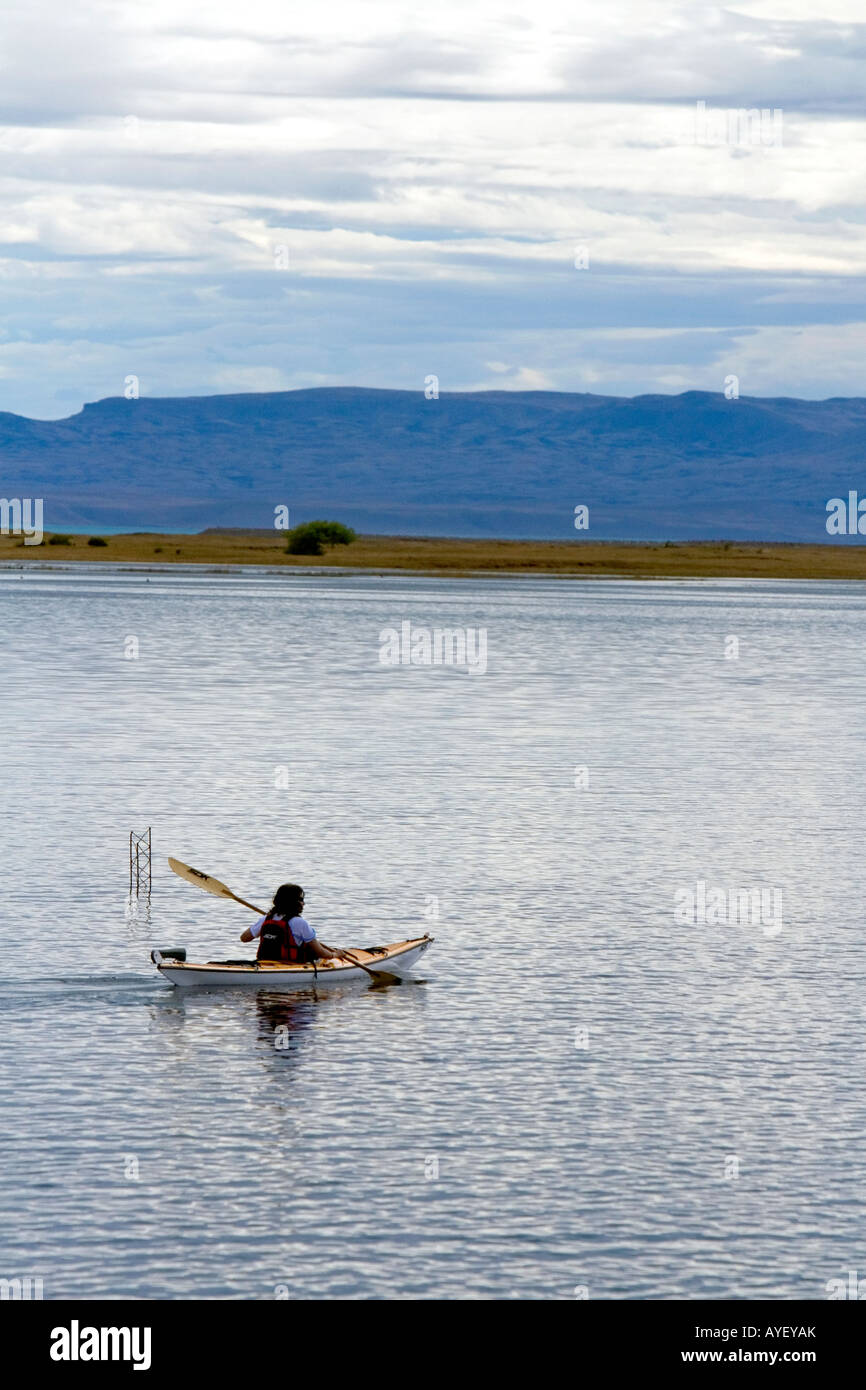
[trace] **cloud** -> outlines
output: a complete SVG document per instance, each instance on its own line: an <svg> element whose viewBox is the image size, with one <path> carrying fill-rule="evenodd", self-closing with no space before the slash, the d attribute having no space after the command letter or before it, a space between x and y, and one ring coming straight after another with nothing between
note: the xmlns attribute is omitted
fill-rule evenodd
<svg viewBox="0 0 866 1390"><path fill-rule="evenodd" d="M735 8L664 0L616 0L580 14L549 0L518 16L487 0L421 9L393 0L297 9L272 0L212 4L89 0L86 10L47 0L0 20L4 74L2 89L0 408L45 415L66 413L67 403L119 392L127 372L140 374L143 390L165 394L346 382L407 386L440 369L451 390L485 383L515 389L673 390L715 382L721 339L748 354L748 372L772 393L845 394L862 374L863 193L865 28L855 4L828 0L818 17L804 0L745 0ZM702 141L696 133L697 101L724 118L726 107L782 108L781 140ZM827 337L844 326L845 349L808 374L803 344L827 354ZM576 245L588 250L587 269L574 267Z"/></svg>

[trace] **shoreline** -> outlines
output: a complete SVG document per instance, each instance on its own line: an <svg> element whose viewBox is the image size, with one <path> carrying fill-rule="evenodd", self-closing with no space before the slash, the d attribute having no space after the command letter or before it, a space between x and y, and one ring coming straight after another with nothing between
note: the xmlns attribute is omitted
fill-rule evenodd
<svg viewBox="0 0 866 1390"><path fill-rule="evenodd" d="M510 540L361 535L350 547L334 547L321 557L286 555L284 533L208 531L199 534L125 533L105 536L105 546L88 545L89 534L70 535L70 544L50 545L48 532L42 545L27 546L16 536L0 536L0 567L4 570L57 570L81 563L108 564L135 572L159 572L179 568L201 573L233 573L244 569L275 574L354 576L366 574L465 578L508 577L615 578L648 579L705 578L866 580L866 545L712 541L657 542L568 540L558 541Z"/></svg>

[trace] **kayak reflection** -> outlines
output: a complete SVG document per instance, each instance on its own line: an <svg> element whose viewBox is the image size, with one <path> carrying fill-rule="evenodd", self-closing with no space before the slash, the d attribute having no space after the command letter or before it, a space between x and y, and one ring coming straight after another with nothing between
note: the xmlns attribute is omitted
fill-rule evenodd
<svg viewBox="0 0 866 1390"><path fill-rule="evenodd" d="M239 996L235 991L173 990L150 1002L152 1027L161 1034L163 1056L169 1068L187 1069L198 1065L201 1053L217 1046L228 1060L248 1056L252 1045L259 1060L270 1070L269 1057L279 1066L283 1059L301 1061L304 1037L321 1018L316 1012L324 1007L354 1007L366 996L384 1000L392 991L392 987L372 985L359 992L357 985L348 982L323 988L296 989L291 991L261 989ZM406 992L398 989L395 994L402 996Z"/></svg>
<svg viewBox="0 0 866 1390"><path fill-rule="evenodd" d="M298 1049L301 1034L312 1027L316 1008L321 1006L328 996L320 995L313 991L296 992L292 994L260 992L256 992L255 1001L259 1041L266 1043L274 1052L276 1056L287 1056Z"/></svg>

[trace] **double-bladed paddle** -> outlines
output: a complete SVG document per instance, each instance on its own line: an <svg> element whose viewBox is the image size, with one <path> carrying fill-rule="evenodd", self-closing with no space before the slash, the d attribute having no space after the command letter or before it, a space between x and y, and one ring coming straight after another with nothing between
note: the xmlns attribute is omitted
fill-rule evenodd
<svg viewBox="0 0 866 1390"><path fill-rule="evenodd" d="M172 857L168 857L168 864L175 874L212 895L229 899L243 905L261 916L268 915L263 910L237 895L223 883L212 876L185 864ZM351 963L365 971L377 984L399 984L403 981L396 975L390 972L372 969L364 964L348 951L344 949L343 954Z"/></svg>

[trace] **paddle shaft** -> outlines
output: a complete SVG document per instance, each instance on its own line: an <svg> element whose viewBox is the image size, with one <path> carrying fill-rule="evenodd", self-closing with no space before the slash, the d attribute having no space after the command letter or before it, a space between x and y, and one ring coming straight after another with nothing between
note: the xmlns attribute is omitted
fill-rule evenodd
<svg viewBox="0 0 866 1390"><path fill-rule="evenodd" d="M248 908L260 916L267 916L267 912L260 908L241 898L230 891L230 897L238 903Z"/></svg>
<svg viewBox="0 0 866 1390"><path fill-rule="evenodd" d="M385 979L396 980L399 979L390 972L382 971L376 971L368 967L361 962L346 948L342 948L342 955L357 967L362 969L375 980L383 980Z"/></svg>

